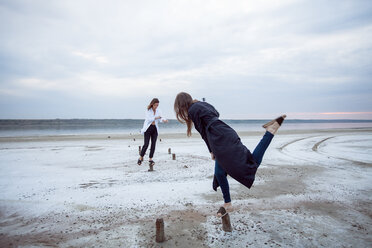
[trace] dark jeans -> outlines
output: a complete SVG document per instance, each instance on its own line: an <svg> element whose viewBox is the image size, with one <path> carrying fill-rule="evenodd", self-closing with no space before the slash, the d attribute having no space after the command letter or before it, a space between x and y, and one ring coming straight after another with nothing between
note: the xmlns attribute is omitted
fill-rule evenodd
<svg viewBox="0 0 372 248"><path fill-rule="evenodd" d="M229 190L229 186L226 172L221 168L216 159L215 164L215 175L219 184L220 185L223 196L225 203L231 202L230 194ZM266 132L252 154L257 164L257 168L261 164L264 154L270 143L274 135L269 132L266 131Z"/></svg>
<svg viewBox="0 0 372 248"><path fill-rule="evenodd" d="M155 125L150 125L149 127L144 134L144 144L141 151L140 155L142 158L145 154L149 144L150 139L151 137L151 146L150 151L149 158L153 158L154 153L155 151L155 147L158 134L157 129Z"/></svg>

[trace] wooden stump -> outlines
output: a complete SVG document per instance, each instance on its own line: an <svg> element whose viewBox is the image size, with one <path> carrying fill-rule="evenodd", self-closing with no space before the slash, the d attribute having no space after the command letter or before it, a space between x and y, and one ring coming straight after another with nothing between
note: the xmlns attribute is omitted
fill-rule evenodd
<svg viewBox="0 0 372 248"><path fill-rule="evenodd" d="M223 207L220 207L219 211L217 212L222 214L221 220L222 218L222 227L223 231L228 232L232 232L232 228L229 215L226 211L227 210Z"/></svg>
<svg viewBox="0 0 372 248"><path fill-rule="evenodd" d="M172 155L172 159L175 160L176 158L176 154L174 152Z"/></svg>
<svg viewBox="0 0 372 248"><path fill-rule="evenodd" d="M164 222L162 218L156 220L156 242L161 243L159 242L163 242L165 241L164 226Z"/></svg>
<svg viewBox="0 0 372 248"><path fill-rule="evenodd" d="M168 149L168 154L171 154L171 148Z"/></svg>
<svg viewBox="0 0 372 248"><path fill-rule="evenodd" d="M230 218L228 213L226 213L226 215L222 217L222 223L223 227L222 227L225 232L232 232L232 227L230 222Z"/></svg>

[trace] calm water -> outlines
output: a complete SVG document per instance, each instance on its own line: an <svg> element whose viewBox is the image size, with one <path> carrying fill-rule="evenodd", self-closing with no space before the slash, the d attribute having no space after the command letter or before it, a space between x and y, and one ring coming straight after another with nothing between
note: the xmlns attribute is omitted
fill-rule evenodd
<svg viewBox="0 0 372 248"><path fill-rule="evenodd" d="M0 137L25 136L63 135L101 134L138 134L142 126L144 120L136 119L55 119L51 120L0 120ZM282 128L284 130L315 129L338 128L359 128L372 127L372 120L286 120ZM222 120L238 131L259 131L262 129L261 125L269 120ZM186 131L186 126L181 124L175 120L170 120L169 124L160 124L160 133L182 133Z"/></svg>

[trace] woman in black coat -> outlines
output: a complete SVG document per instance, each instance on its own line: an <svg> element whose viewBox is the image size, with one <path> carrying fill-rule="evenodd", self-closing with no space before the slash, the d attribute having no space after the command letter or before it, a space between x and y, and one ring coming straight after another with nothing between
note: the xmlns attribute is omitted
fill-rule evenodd
<svg viewBox="0 0 372 248"><path fill-rule="evenodd" d="M213 106L205 102L201 102L193 99L188 93L180 92L175 99L174 108L177 119L182 123L186 123L187 127L187 135L191 136L192 123L200 134L207 146L213 160L215 160L215 173L213 183L213 188L216 192L219 185L222 191L225 203L224 205L225 209L230 210L232 209L228 183L226 176L227 174L247 187L250 188L254 182L257 169L261 163L264 154L274 135L287 115L283 115L262 126L267 130L262 139L252 153L242 144L238 135L232 128L218 118L219 114Z"/></svg>

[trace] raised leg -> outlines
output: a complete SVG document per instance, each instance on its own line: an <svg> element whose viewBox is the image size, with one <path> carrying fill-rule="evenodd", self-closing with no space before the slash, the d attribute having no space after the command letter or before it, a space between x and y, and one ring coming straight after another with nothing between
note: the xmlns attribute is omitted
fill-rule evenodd
<svg viewBox="0 0 372 248"><path fill-rule="evenodd" d="M264 154L266 150L270 144L272 139L274 136L273 134L267 131L266 132L261 140L257 146L252 154L258 166L261 164Z"/></svg>

